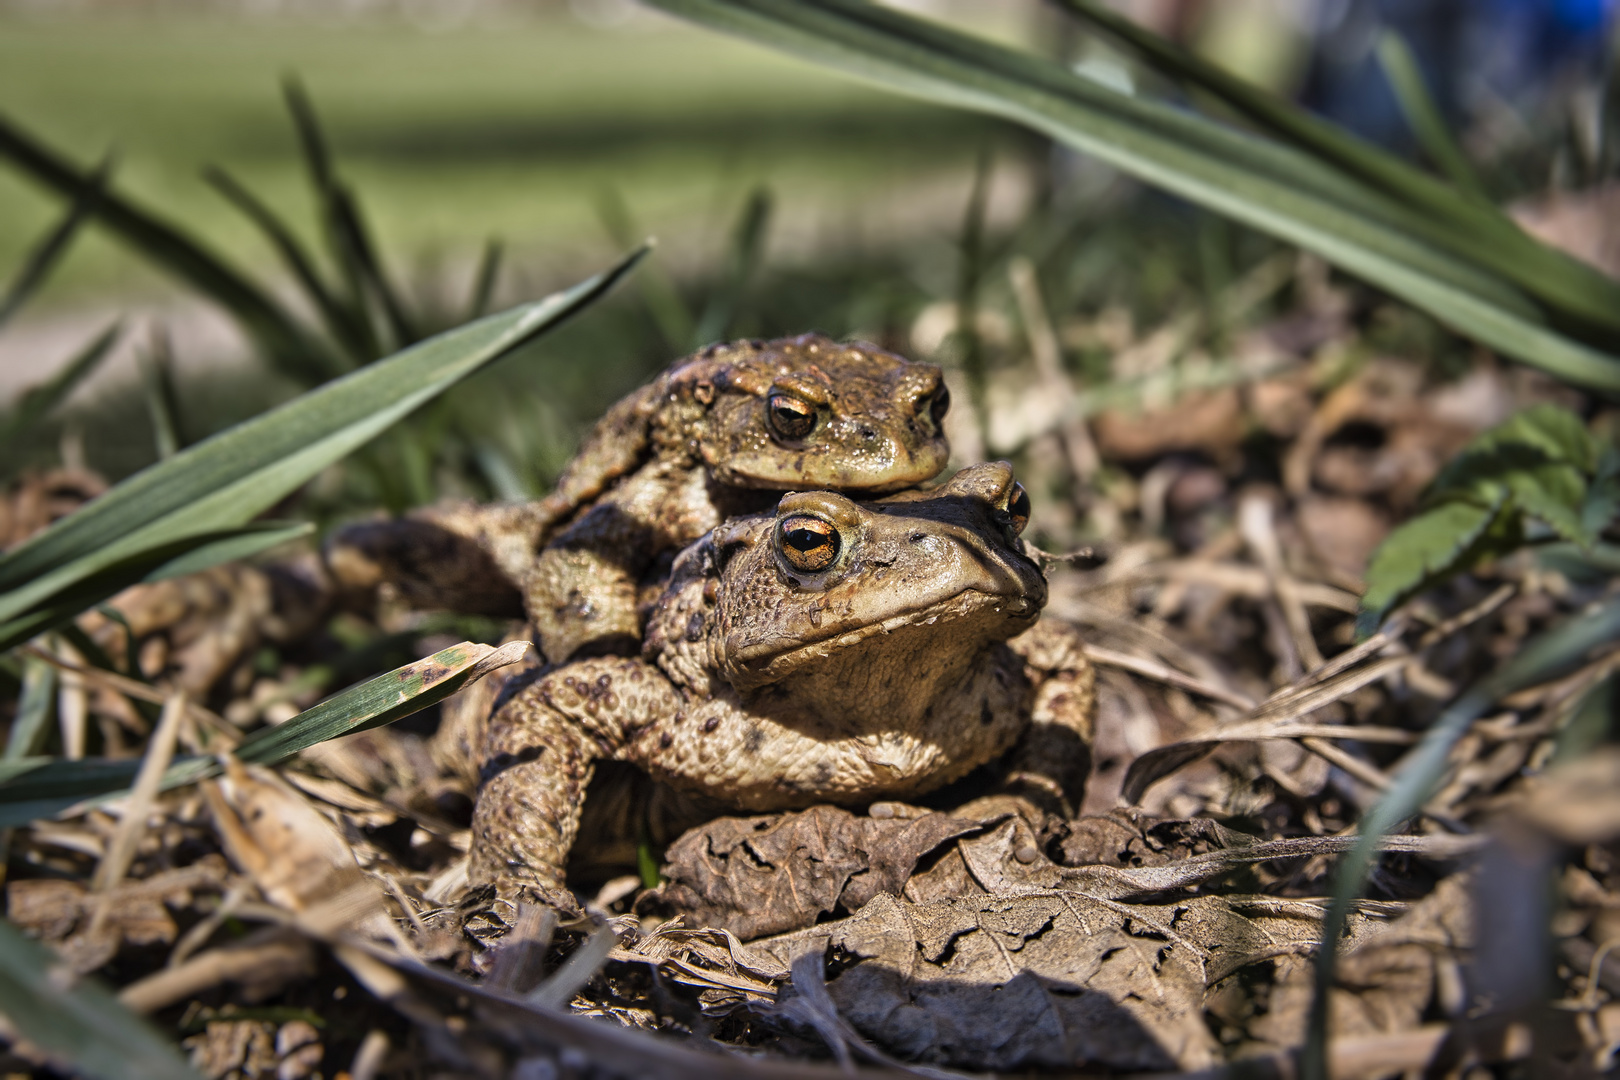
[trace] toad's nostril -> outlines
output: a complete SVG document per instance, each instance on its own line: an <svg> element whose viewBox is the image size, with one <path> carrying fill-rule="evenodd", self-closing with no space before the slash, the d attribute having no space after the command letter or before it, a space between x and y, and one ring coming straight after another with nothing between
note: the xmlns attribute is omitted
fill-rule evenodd
<svg viewBox="0 0 1620 1080"><path fill-rule="evenodd" d="M877 439L878 435L877 431L871 427L862 425L859 430L860 435L864 440L873 441Z"/></svg>

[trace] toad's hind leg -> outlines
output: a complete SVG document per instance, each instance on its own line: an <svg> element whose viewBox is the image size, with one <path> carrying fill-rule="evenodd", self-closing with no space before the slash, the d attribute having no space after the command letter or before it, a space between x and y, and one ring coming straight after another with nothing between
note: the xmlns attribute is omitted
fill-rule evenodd
<svg viewBox="0 0 1620 1080"><path fill-rule="evenodd" d="M370 607L385 587L411 608L516 617L522 613L521 582L553 521L554 509L542 501L484 506L468 502L425 508L400 519L352 523L339 529L325 544L324 556L331 575L346 603Z"/></svg>
<svg viewBox="0 0 1620 1080"><path fill-rule="evenodd" d="M494 884L502 897L547 900L554 890L564 889L564 867L579 826L582 799L597 759L619 758L628 738L653 721L675 715L681 696L657 668L637 659L593 658L540 673L501 705L490 718L481 756L481 781L473 819L469 877L474 885Z"/></svg>

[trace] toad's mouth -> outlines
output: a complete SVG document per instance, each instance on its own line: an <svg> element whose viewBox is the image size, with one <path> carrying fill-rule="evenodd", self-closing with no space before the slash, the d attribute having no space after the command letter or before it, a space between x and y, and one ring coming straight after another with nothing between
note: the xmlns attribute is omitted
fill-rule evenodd
<svg viewBox="0 0 1620 1080"><path fill-rule="evenodd" d="M829 627L826 633L754 640L745 644L727 639L721 642L720 666L740 690L769 683L829 657L865 653L875 640L889 638L906 630L951 626L950 642L942 640L941 648L950 648L964 640L982 644L1017 635L1039 616L1042 599L1024 595L996 593L969 588L931 605L852 628Z"/></svg>

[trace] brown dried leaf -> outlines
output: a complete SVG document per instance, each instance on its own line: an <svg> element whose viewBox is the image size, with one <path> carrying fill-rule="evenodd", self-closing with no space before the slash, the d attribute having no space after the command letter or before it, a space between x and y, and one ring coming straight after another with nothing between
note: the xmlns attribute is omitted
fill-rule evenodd
<svg viewBox="0 0 1620 1080"><path fill-rule="evenodd" d="M1389 517L1376 507L1360 499L1312 495L1299 501L1295 511L1297 523L1313 549L1325 562L1342 573L1358 578L1363 576L1372 553L1392 529Z"/></svg>
<svg viewBox="0 0 1620 1080"><path fill-rule="evenodd" d="M1559 248L1615 277L1620 277L1620 203L1620 185L1611 181L1585 190L1566 191L1551 187L1545 195L1513 204L1508 211L1525 231L1546 243Z"/></svg>
<svg viewBox="0 0 1620 1080"><path fill-rule="evenodd" d="M296 912L341 891L361 875L351 850L338 831L289 784L270 770L256 766L245 766L233 759L228 764L225 784L205 783L204 787L221 840L233 861L250 875L268 901Z"/></svg>
<svg viewBox="0 0 1620 1080"><path fill-rule="evenodd" d="M287 927L271 926L225 945L205 951L177 965L161 969L120 989L119 1000L135 1012L152 1013L227 982L234 985L234 997L248 1003L265 1000L284 991L290 983L313 976L318 968L314 946L304 934Z"/></svg>
<svg viewBox="0 0 1620 1080"><path fill-rule="evenodd" d="M58 468L39 473L29 473L14 481L0 498L0 551L16 545L105 491L107 487L105 480L97 474L81 468Z"/></svg>
<svg viewBox="0 0 1620 1080"><path fill-rule="evenodd" d="M1231 457L1246 433L1241 396L1235 387L1187 391L1166 408L1130 413L1119 410L1105 410L1094 419L1095 439L1104 457L1111 460L1136 461L1154 458L1173 450L1203 450L1218 460Z"/></svg>
<svg viewBox="0 0 1620 1080"><path fill-rule="evenodd" d="M711 928L687 929L679 919L664 924L629 948L616 948L609 953L609 960L654 965L666 979L698 989L706 1013L726 1013L745 1003L772 1001L789 974L787 969L741 943L730 931Z"/></svg>
<svg viewBox="0 0 1620 1080"><path fill-rule="evenodd" d="M1200 1016L1208 951L1173 928L1180 913L1177 908L1133 908L1077 894L1053 893L1018 896L984 896L915 905L882 894L849 919L754 944L753 949L788 964L808 953L829 955L838 973L826 986L841 1015L865 1037L901 1058L974 1069L1013 1069L1094 1064L1122 1068L1200 1068L1215 1062L1215 1046Z"/></svg>
<svg viewBox="0 0 1620 1080"><path fill-rule="evenodd" d="M666 852L665 883L657 897L702 925L724 927L744 940L812 925L818 918L842 906L847 911L857 910L879 892L899 893L920 858L947 841L978 829L982 823L933 813L910 819L863 817L835 807L820 806L801 813L743 818L721 818L686 833Z"/></svg>
<svg viewBox="0 0 1620 1080"><path fill-rule="evenodd" d="M136 945L166 944L174 941L178 928L168 908L188 905L194 888L222 887L226 868L218 856L209 856L192 866L171 870L140 881L127 881L105 894L105 913L98 927L91 924L104 899L101 894L91 894L82 883L63 879L20 879L7 885L7 918L26 931L58 947L58 951L77 973L97 970L114 957L124 942Z"/></svg>
<svg viewBox="0 0 1620 1080"><path fill-rule="evenodd" d="M1472 922L1467 875L1458 874L1442 880L1434 891L1389 924L1365 923L1359 933L1353 925L1348 950L1339 963L1338 985L1332 996L1332 1030L1338 1039L1415 1030L1436 994L1440 965L1455 965L1471 943ZM1280 957L1271 972L1269 992L1261 996L1267 1007L1245 1023L1249 1037L1268 1048L1295 1047L1299 1043L1311 1001L1314 965L1306 956ZM1215 985L1210 994L1215 1003L1233 988Z"/></svg>
<svg viewBox="0 0 1620 1080"><path fill-rule="evenodd" d="M81 914L81 902L87 891L82 883L65 879L42 878L11 881L7 887L7 919L29 933L47 942L61 941L71 933Z"/></svg>
<svg viewBox="0 0 1620 1080"><path fill-rule="evenodd" d="M1608 746L1595 749L1574 760L1565 762L1526 780L1514 803L1517 814L1544 832L1566 843L1580 845L1604 842L1620 835L1620 747Z"/></svg>
<svg viewBox="0 0 1620 1080"><path fill-rule="evenodd" d="M1130 809L1118 809L1108 814L1082 817L1065 823L1058 829L1057 844L1063 865L1072 867L1098 865L1121 866L1154 866L1176 861L1229 846L1228 830L1211 819L1184 819L1160 818Z"/></svg>
<svg viewBox="0 0 1620 1080"><path fill-rule="evenodd" d="M383 912L381 889L362 872L349 845L337 828L295 789L272 770L227 758L225 783L205 781L202 786L222 842L233 861L248 873L268 901L302 915L305 928L320 937L349 925L362 925L370 932L393 936L394 927Z"/></svg>
<svg viewBox="0 0 1620 1080"><path fill-rule="evenodd" d="M269 1076L274 1071L275 1061L273 1042L274 1025L264 1021L242 1021L218 1020L208 1023L203 1033L185 1040L184 1044L191 1052L191 1065L211 1080L233 1074L249 1077Z"/></svg>

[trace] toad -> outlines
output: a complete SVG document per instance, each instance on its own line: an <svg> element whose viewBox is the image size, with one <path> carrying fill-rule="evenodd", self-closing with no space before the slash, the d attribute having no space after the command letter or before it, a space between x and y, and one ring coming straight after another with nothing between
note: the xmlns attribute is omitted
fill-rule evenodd
<svg viewBox="0 0 1620 1080"><path fill-rule="evenodd" d="M946 464L949 449L940 424L950 401L939 369L865 344L841 344L819 334L799 337L713 346L678 362L650 383L615 404L590 434L551 495L537 502L491 506L466 504L429 510L400 521L351 525L330 542L326 558L340 587L362 593L388 582L409 606L501 615L527 613L545 657L559 663L578 653L635 652L639 637L642 580L660 581L672 554L734 514L763 510L784 490L830 489L872 496L900 490L933 478Z"/></svg>
<svg viewBox="0 0 1620 1080"><path fill-rule="evenodd" d="M666 784L748 812L786 810L827 802L855 806L921 796L1008 752L1005 793L1066 812L1085 781L1092 732L1093 676L1072 630L1037 619L1048 594L1044 576L1020 540L1030 500L1005 462L966 468L940 488L865 503L831 492L787 493L771 512L730 519L682 552L650 613L640 657L591 657L514 678L486 728L469 870L473 884L494 884L500 896L556 898L579 823L583 795L598 760L626 761Z"/></svg>

